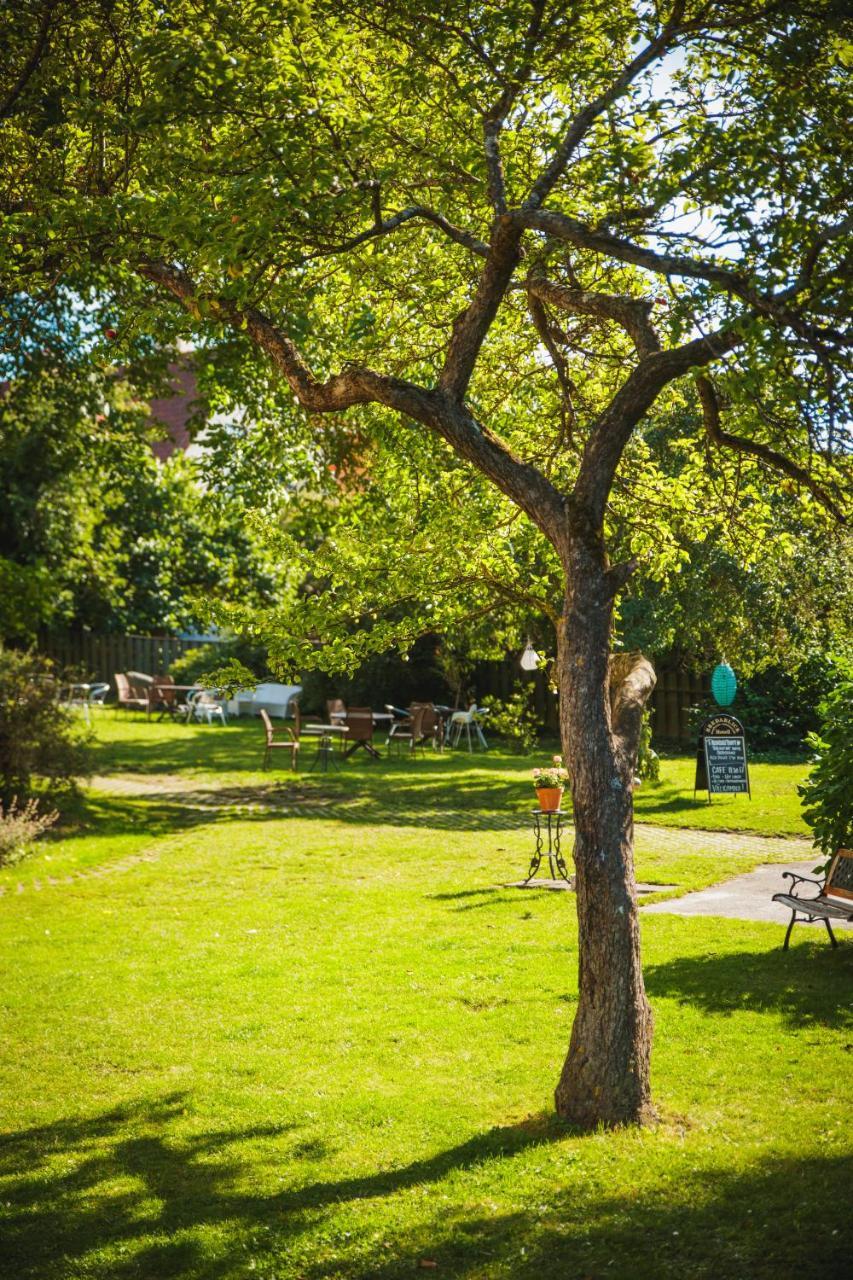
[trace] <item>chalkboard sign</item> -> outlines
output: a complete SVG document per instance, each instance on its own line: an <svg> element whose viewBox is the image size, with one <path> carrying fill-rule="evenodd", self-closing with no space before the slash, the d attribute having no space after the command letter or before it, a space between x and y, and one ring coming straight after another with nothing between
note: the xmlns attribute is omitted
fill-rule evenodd
<svg viewBox="0 0 853 1280"><path fill-rule="evenodd" d="M694 797L697 790L707 790L709 803L712 794L736 794L745 793L751 796L744 729L736 718L728 714L719 714L709 718L702 726L698 747Z"/></svg>

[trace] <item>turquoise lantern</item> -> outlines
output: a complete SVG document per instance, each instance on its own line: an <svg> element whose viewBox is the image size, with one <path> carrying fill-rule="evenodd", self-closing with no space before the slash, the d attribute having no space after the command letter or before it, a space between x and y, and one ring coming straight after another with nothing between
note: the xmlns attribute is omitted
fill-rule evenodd
<svg viewBox="0 0 853 1280"><path fill-rule="evenodd" d="M711 691L718 705L722 707L729 707L734 700L737 689L737 681L734 671L727 663L722 662L714 669L711 679Z"/></svg>

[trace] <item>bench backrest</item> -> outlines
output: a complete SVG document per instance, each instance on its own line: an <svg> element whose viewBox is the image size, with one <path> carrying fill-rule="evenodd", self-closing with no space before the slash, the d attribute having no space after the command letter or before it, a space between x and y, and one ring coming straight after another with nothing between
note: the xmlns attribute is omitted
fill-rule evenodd
<svg viewBox="0 0 853 1280"><path fill-rule="evenodd" d="M853 849L839 849L836 854L830 866L824 886L823 893L827 895L853 901Z"/></svg>

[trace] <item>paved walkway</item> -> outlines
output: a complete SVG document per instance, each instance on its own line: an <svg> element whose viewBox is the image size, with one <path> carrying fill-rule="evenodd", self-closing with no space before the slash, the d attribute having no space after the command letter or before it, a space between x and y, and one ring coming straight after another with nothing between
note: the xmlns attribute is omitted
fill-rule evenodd
<svg viewBox="0 0 853 1280"><path fill-rule="evenodd" d="M645 905L640 909L645 913L675 914L681 916L711 916L786 924L790 919L790 909L772 901L773 894L790 890L790 881L782 880L782 872L788 870L811 877L816 863L814 857L806 862L760 866L750 872L715 886L691 893L680 898ZM832 927L850 928L848 923L832 920ZM803 886L808 892L815 892L810 886ZM824 929L822 922L815 922L818 928Z"/></svg>

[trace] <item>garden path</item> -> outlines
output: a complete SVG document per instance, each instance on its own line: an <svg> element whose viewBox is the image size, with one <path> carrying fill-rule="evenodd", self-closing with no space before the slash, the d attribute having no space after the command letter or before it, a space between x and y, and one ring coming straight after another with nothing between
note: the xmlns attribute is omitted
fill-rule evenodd
<svg viewBox="0 0 853 1280"><path fill-rule="evenodd" d="M306 792L297 780L224 787L216 782L191 782L179 775L125 774L93 777L92 788L105 794L147 797L184 815L183 829L153 842L146 848L115 861L75 870L72 874L0 886L0 895L67 885L79 880L125 872L140 864L153 861L187 836L186 828L200 822L265 815L285 817L344 817L356 821L451 830L520 830L526 826L526 816L520 813L438 808L433 804L409 803L403 813L391 803L386 805L371 797L362 804L350 797L344 806L336 806L335 799ZM783 910L768 900L781 886L780 874L783 867L812 869L815 858L806 839L791 837L772 837L748 833L670 827L637 822L635 832L638 851L704 855L748 854L760 861L775 863L719 886L645 906L643 910L682 914L728 915L737 918L775 921L786 918Z"/></svg>

